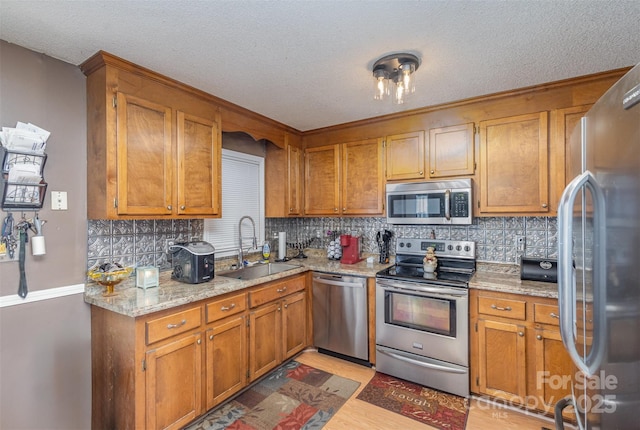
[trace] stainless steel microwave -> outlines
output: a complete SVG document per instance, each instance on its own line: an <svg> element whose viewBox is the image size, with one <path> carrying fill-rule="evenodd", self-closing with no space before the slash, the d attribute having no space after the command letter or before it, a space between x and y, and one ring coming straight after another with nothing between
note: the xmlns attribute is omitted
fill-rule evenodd
<svg viewBox="0 0 640 430"><path fill-rule="evenodd" d="M392 224L441 224L468 225L472 223L472 188L471 179L461 179L457 180L386 184L386 193L387 223Z"/></svg>

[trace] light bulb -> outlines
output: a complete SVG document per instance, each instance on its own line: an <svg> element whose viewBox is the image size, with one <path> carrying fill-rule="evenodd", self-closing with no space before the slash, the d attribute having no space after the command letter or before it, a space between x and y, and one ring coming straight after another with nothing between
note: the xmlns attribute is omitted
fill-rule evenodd
<svg viewBox="0 0 640 430"><path fill-rule="evenodd" d="M404 102L405 91L403 81L401 80L397 80L395 84L396 84L394 100L395 105L396 104L403 104Z"/></svg>
<svg viewBox="0 0 640 430"><path fill-rule="evenodd" d="M413 77L413 73L415 72L415 63L412 62L402 63L401 68L403 86L406 93L411 93L415 92L415 81Z"/></svg>
<svg viewBox="0 0 640 430"><path fill-rule="evenodd" d="M373 71L375 89L374 94L374 100L382 100L389 95L388 79L386 73L383 69L379 69Z"/></svg>

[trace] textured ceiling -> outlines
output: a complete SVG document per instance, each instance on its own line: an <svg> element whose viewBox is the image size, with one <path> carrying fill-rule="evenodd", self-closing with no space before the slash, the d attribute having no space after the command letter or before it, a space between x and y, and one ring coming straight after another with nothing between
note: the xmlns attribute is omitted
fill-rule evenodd
<svg viewBox="0 0 640 430"><path fill-rule="evenodd" d="M134 0L120 1L0 0L0 38L76 65L102 49L303 131L470 97L633 65L640 62L640 0L520 1L399 1L241 1ZM417 92L401 107L372 99L371 65L379 57L398 50L417 54L422 62L416 74Z"/></svg>

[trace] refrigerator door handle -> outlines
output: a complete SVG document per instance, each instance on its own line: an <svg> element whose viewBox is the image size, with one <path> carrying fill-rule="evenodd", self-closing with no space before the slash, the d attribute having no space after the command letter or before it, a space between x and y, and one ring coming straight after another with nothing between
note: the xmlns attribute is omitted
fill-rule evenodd
<svg viewBox="0 0 640 430"><path fill-rule="evenodd" d="M565 190L561 198L558 208L559 237L558 242L559 249L558 262L558 277L560 320L560 329L564 345L573 361L579 369L588 375L593 375L601 365L606 346L606 270L606 236L605 221L606 212L604 193L593 174L587 170L572 181ZM583 187L587 187L591 192L593 197L594 231L593 266L593 292L594 322L593 342L590 351L584 359L577 350L575 343L574 324L576 317L576 283L573 265L573 246L572 242L573 232L573 210L575 201L579 192Z"/></svg>

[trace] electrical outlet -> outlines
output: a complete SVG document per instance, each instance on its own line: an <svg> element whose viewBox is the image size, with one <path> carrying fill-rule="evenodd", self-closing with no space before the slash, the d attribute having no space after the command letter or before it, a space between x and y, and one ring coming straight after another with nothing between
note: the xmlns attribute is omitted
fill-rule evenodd
<svg viewBox="0 0 640 430"><path fill-rule="evenodd" d="M526 245L525 237L523 236L518 235L517 237L516 235L516 246L518 251L520 252L524 252Z"/></svg>
<svg viewBox="0 0 640 430"><path fill-rule="evenodd" d="M169 248L174 245L175 245L176 241L175 237L170 239L165 239L165 248L164 250L166 254L170 254L170 250Z"/></svg>
<svg viewBox="0 0 640 430"><path fill-rule="evenodd" d="M321 230L316 230L316 238L321 238Z"/></svg>

